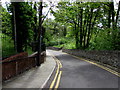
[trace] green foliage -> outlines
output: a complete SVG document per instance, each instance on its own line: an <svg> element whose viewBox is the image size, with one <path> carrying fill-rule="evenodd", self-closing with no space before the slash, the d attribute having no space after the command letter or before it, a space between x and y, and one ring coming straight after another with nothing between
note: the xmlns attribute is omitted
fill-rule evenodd
<svg viewBox="0 0 120 90"><path fill-rule="evenodd" d="M63 37L58 37L56 36L52 38L51 39L49 42L47 40L46 45L48 46L52 46L61 45L67 43L67 39Z"/></svg>
<svg viewBox="0 0 120 90"><path fill-rule="evenodd" d="M2 9L1 16L0 16L2 19L2 33L4 33L0 36L2 36L2 54L3 52L2 56L5 57L6 57L16 54L15 49L13 48L15 48L14 44L15 36L14 28L15 22L14 24L13 9L13 4L15 5L16 9L15 8L16 16L16 22L17 38L17 46L21 45L21 48L18 47L20 50L22 47L23 51L28 51L28 54L30 51L30 55L32 53L31 44L33 41L34 34L33 30L34 22L34 17L37 12L33 9L30 3L26 2L23 2L19 3L21 2L17 3L7 4L7 11L6 9L2 7Z"/></svg>
<svg viewBox="0 0 120 90"><path fill-rule="evenodd" d="M55 47L67 49L76 49L75 44L75 40L71 38L63 38L62 37L61 42L65 42L64 43L60 43L56 45L53 46ZM58 41L57 39L56 43Z"/></svg>
<svg viewBox="0 0 120 90"><path fill-rule="evenodd" d="M70 3L69 1L65 2L59 2L57 6L57 10L51 10L51 12L55 17L55 22L60 23L66 23L67 31L66 37L70 37L74 39L74 42L68 42L64 44L57 45L57 47L61 47L62 46L68 48L75 48L91 50L120 50L119 46L120 40L120 36L119 27L115 21L115 17L117 19L116 11L114 11L113 2L74 2ZM52 38L55 36L48 36ZM61 36L62 39L63 37L66 39L64 36Z"/></svg>
<svg viewBox="0 0 120 90"><path fill-rule="evenodd" d="M46 46L52 46L60 44L64 44L66 41L65 40L67 39L63 38L66 36L66 31L67 33L66 29L67 29L65 25L61 23L58 23L54 20L48 19L43 23L45 24L43 24L46 30L45 37Z"/></svg>
<svg viewBox="0 0 120 90"><path fill-rule="evenodd" d="M10 56L16 54L16 52L14 48L14 43L10 36L4 35L6 34L2 34L0 35L2 42L2 57L5 58Z"/></svg>
<svg viewBox="0 0 120 90"><path fill-rule="evenodd" d="M4 34L0 34L1 39L2 43L0 43L2 46L2 58L4 58L17 54L17 52L15 50L14 46L14 42L11 37ZM32 48L28 46L25 52L28 52L29 55L33 53Z"/></svg>
<svg viewBox="0 0 120 90"><path fill-rule="evenodd" d="M112 44L113 50L120 50L120 31L119 27L115 29L113 29L112 34L113 32L112 37Z"/></svg>
<svg viewBox="0 0 120 90"><path fill-rule="evenodd" d="M69 49L76 49L75 42L75 40L71 39L70 40L68 43L64 44L64 47L62 48Z"/></svg>
<svg viewBox="0 0 120 90"><path fill-rule="evenodd" d="M12 37L12 25L11 18L12 16L8 13L6 9L2 7L1 17L2 19L2 33L6 34L7 35Z"/></svg>
<svg viewBox="0 0 120 90"><path fill-rule="evenodd" d="M113 41L112 34L108 32L112 30L110 29L104 29L106 30L102 29L99 29L99 33L97 35L93 35L93 37L91 41L90 45L88 49L91 50L95 50L93 49L100 50L113 50L112 39Z"/></svg>
<svg viewBox="0 0 120 90"><path fill-rule="evenodd" d="M14 18L16 22L17 23L12 23L14 27L15 24L16 26L16 36L18 37L14 37L17 39L17 44L16 42L17 46L17 52L22 52L26 50L28 45L31 43L32 43L33 39L33 35L34 35L33 31L34 21L34 17L33 17L35 13L34 9L32 9L32 6L27 2L12 2L8 8L9 11L12 12L13 17L14 15L14 11L15 13L15 17L16 18L12 17L12 22L14 22ZM14 7L15 9L12 8Z"/></svg>
<svg viewBox="0 0 120 90"><path fill-rule="evenodd" d="M29 46L28 46L25 52L29 53L27 54L30 55L34 53L31 47Z"/></svg>

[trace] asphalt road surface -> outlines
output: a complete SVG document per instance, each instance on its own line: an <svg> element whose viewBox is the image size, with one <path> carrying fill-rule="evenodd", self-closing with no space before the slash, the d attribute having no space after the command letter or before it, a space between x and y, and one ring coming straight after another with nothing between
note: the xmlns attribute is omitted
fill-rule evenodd
<svg viewBox="0 0 120 90"><path fill-rule="evenodd" d="M88 90L93 90L95 89L90 89L90 88L99 88L104 88L104 90L118 90L120 89L115 89L113 88L118 88L119 86L118 84L119 80L118 76L115 75L103 69L92 64L76 58L68 54L63 53L60 51L48 50L49 52L57 58L59 59L63 66L61 69L62 73L60 80L59 87L57 88L89 88ZM108 88L110 89L107 89Z"/></svg>

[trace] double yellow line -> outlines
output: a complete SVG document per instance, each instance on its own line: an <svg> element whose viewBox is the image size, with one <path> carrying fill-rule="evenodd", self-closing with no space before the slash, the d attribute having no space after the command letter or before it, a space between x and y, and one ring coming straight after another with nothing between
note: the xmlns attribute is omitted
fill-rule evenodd
<svg viewBox="0 0 120 90"><path fill-rule="evenodd" d="M52 55L54 58L57 64L57 70L56 70L56 73L54 78L50 86L49 90L52 90L53 88L54 87L54 90L57 90L57 88L59 87L59 84L60 84L60 79L61 79L62 71L60 71L60 68L62 68L62 65L61 62L56 57ZM55 87L54 86L55 86Z"/></svg>

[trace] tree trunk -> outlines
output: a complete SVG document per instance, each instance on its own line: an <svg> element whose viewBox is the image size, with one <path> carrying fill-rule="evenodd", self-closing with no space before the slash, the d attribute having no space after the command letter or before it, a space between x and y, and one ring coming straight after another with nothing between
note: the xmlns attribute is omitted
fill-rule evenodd
<svg viewBox="0 0 120 90"><path fill-rule="evenodd" d="M38 38L38 53L37 62L37 66L40 66L41 56L41 41L42 35L41 37L42 33L42 10L43 6L42 5L42 0L40 0L39 13L39 25ZM39 59L40 59L40 60L39 61Z"/></svg>
<svg viewBox="0 0 120 90"><path fill-rule="evenodd" d="M117 15L116 15L116 24L117 24L118 21L119 13L120 13L120 0L118 5ZM116 25L117 26L117 25Z"/></svg>
<svg viewBox="0 0 120 90"><path fill-rule="evenodd" d="M17 53L17 41L16 28L16 20L15 16L16 18L15 13L15 7L14 3L12 3L13 9L13 23L14 27L13 31L14 35L14 47Z"/></svg>
<svg viewBox="0 0 120 90"><path fill-rule="evenodd" d="M34 17L34 23L35 21L34 30L34 41L38 40L37 39L37 13L36 13ZM34 10L37 12L36 1L34 5Z"/></svg>
<svg viewBox="0 0 120 90"><path fill-rule="evenodd" d="M81 13L80 18L80 47L83 48L82 45L83 36L82 25L82 21L83 17L82 19L83 15L83 9L81 7L81 10L80 15Z"/></svg>
<svg viewBox="0 0 120 90"><path fill-rule="evenodd" d="M91 21L92 21L93 9L91 9L90 16L90 18L88 30L87 41L86 48L90 47L89 46L90 39L91 29Z"/></svg>
<svg viewBox="0 0 120 90"><path fill-rule="evenodd" d="M65 37L67 33L66 26L64 26L63 34Z"/></svg>
<svg viewBox="0 0 120 90"><path fill-rule="evenodd" d="M19 22L21 19L18 12L19 12L20 6L19 2L13 2L12 4L13 8L13 12L14 22L13 20L14 24L14 31L15 41L15 45L16 51L20 53L21 52L23 52L23 39L20 38L23 37L21 33L22 26L21 28L20 25L21 27L21 23Z"/></svg>
<svg viewBox="0 0 120 90"><path fill-rule="evenodd" d="M78 46L79 41L78 36L78 32L76 22L75 25L75 35L76 45L76 49L80 48L78 47L79 45Z"/></svg>
<svg viewBox="0 0 120 90"><path fill-rule="evenodd" d="M85 14L85 18L84 16L85 19L84 21L83 32L83 49L85 49L86 43L86 38L88 26L89 16L89 14ZM86 10L86 13L90 12L88 11L90 10ZM87 7L88 9L88 6Z"/></svg>
<svg viewBox="0 0 120 90"><path fill-rule="evenodd" d="M114 21L115 16L114 7L114 3L112 1L111 3L110 7L111 6L112 18L112 25L113 31L115 28L115 19Z"/></svg>

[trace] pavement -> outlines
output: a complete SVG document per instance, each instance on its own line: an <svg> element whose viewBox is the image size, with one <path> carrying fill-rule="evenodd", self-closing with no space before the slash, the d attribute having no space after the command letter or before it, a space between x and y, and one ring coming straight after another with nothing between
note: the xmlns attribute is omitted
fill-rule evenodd
<svg viewBox="0 0 120 90"><path fill-rule="evenodd" d="M14 88L12 89L19 88L43 88L49 79L53 72L56 66L56 63L54 59L47 50L46 55L47 53L46 57L46 61L42 64L41 65L40 67L36 67L31 69L30 70L25 72L20 75L16 76L16 77L11 79L6 82L3 83L2 86L3 89L8 88Z"/></svg>
<svg viewBox="0 0 120 90"><path fill-rule="evenodd" d="M90 63L74 57L72 55L66 54L60 51L56 51L50 50L48 51L53 55L61 62L62 66L59 71L63 73L62 74L58 74L58 76L55 82L53 86L55 86L52 88L55 88L57 83L59 84L57 88L59 89L57 90L62 90L64 88L70 89L72 90L74 88L79 88L79 90L118 90L120 89L119 86L119 81L120 81L118 76L108 71L103 68L101 68L95 65ZM51 86L51 82L49 85Z"/></svg>

